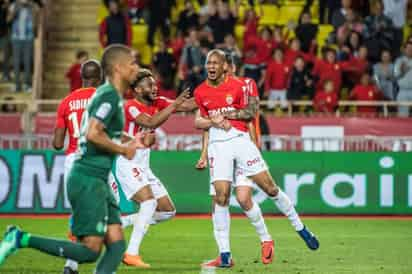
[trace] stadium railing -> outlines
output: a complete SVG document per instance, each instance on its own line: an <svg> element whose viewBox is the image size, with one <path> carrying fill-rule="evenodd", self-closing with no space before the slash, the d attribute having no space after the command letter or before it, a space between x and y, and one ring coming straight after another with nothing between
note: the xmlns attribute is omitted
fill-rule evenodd
<svg viewBox="0 0 412 274"><path fill-rule="evenodd" d="M381 109L377 112L381 117L387 117L396 116L396 110L394 111L397 107L402 106L412 107L412 101L353 101L343 100L338 102L338 107L336 111L332 115L339 117L347 115L353 116L354 113L339 110L343 108L365 106L373 106ZM24 111L36 112L41 109L41 106L54 106L57 110L57 105L62 101L59 99L34 99L33 101L19 100L0 100L0 105L5 104L9 104L20 105ZM287 106L285 115L290 117L299 112L300 111L294 111L295 107L312 107L314 103L310 100L298 100L294 101L286 101ZM262 100L259 104L264 107L268 105L268 101ZM273 101L276 106L280 105L282 101Z"/></svg>
<svg viewBox="0 0 412 274"><path fill-rule="evenodd" d="M339 138L320 138L322 137L311 138L287 135L266 135L262 137L262 151L296 151L300 152L307 151L314 151L318 152L327 151L377 152L412 152L412 136L408 137L400 136L346 136ZM40 134L28 134L24 135L8 134L2 134L0 137L0 149L52 149L52 135ZM201 147L201 135L163 135L158 137L158 142L154 148L155 150L188 151L199 150Z"/></svg>

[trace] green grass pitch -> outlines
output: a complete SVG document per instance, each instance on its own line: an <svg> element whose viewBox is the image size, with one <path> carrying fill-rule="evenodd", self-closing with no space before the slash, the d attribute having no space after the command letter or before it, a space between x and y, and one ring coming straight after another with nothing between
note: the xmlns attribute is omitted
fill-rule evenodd
<svg viewBox="0 0 412 274"><path fill-rule="evenodd" d="M250 274L271 273L282 274L286 273L303 274L310 273L323 274L347 273L372 274L389 273L393 274L404 273L412 273L412 220L383 219L309 218L303 220L317 235L321 243L319 251L314 252L309 250L284 218L269 218L266 223L275 241L275 261L270 265L262 265L260 261L260 245L254 230L247 219L232 219L231 232L232 251L235 262L235 268L227 270L216 270L216 273L237 273ZM151 269L140 270L121 265L117 273L174 274L202 274L200 263L217 255L216 245L213 237L210 219L176 219L163 224L152 226L143 243L141 253L145 261L152 265ZM0 273L61 273L64 259L51 257L32 250L25 249L10 257L0 269ZM66 237L67 219L22 219L0 218L0 230L4 231L7 225L13 223L30 232L55 237ZM92 273L94 265L82 265L79 273ZM131 229L127 229L125 235L129 236ZM205 271L202 273L215 273Z"/></svg>

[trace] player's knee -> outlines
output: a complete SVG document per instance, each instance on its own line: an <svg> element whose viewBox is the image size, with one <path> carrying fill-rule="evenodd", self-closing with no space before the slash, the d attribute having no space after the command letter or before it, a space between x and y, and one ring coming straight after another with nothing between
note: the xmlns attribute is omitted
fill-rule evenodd
<svg viewBox="0 0 412 274"><path fill-rule="evenodd" d="M216 204L220 205L221 206L227 206L229 203L229 197L227 195L221 194L220 195L216 195L215 200Z"/></svg>
<svg viewBox="0 0 412 274"><path fill-rule="evenodd" d="M253 206L253 202L250 196L248 195L238 195L237 198L237 200L240 206L243 210L250 210Z"/></svg>
<svg viewBox="0 0 412 274"><path fill-rule="evenodd" d="M272 183L273 184L269 184L269 185L265 190L266 194L271 197L276 197L278 195L279 191L279 190L278 186Z"/></svg>
<svg viewBox="0 0 412 274"><path fill-rule="evenodd" d="M81 258L82 259L78 260L78 263L92 263L98 260L99 256L100 256L100 252L97 252L87 247L84 247Z"/></svg>

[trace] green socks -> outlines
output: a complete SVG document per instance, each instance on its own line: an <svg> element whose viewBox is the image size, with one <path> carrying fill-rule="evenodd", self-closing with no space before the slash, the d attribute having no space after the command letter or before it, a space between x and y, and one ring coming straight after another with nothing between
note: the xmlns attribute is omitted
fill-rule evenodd
<svg viewBox="0 0 412 274"><path fill-rule="evenodd" d="M33 236L27 233L23 233L20 242L20 247L28 247L33 248L45 253L52 255L66 258L71 259L80 263L87 263L96 261L100 254L88 248L81 244L60 240L37 236Z"/></svg>
<svg viewBox="0 0 412 274"><path fill-rule="evenodd" d="M120 241L115 242L106 246L106 250L103 256L100 260L96 268L96 270L95 274L111 274L115 272L123 257L124 252L126 248L126 244L124 240L120 240Z"/></svg>

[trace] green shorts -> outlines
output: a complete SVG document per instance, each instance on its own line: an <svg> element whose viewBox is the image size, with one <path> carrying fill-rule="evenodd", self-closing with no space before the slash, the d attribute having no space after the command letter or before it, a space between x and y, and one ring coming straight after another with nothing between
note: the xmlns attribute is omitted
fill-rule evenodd
<svg viewBox="0 0 412 274"><path fill-rule="evenodd" d="M67 187L68 196L72 209L72 232L76 237L91 236L104 236L107 230L107 225L116 224L121 224L120 214L120 210L107 182L107 176L104 176L103 172L92 168L81 164L75 163L68 176Z"/></svg>

